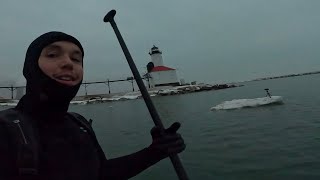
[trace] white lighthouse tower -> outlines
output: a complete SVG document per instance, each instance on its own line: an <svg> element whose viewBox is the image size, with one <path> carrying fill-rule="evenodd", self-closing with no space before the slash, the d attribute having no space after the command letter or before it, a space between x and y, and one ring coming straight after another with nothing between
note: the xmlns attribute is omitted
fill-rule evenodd
<svg viewBox="0 0 320 180"><path fill-rule="evenodd" d="M159 49L158 47L154 46L153 46L150 51L149 54L151 56L151 60L156 68L156 66L163 66L164 64L163 65L162 53Z"/></svg>
<svg viewBox="0 0 320 180"><path fill-rule="evenodd" d="M149 62L147 66L148 72L148 74L150 78L150 85L151 87L164 86L175 86L180 85L179 81L177 76L176 69L171 68L164 65L162 57L162 53L157 46L153 46L150 51L149 54L151 57L151 62Z"/></svg>

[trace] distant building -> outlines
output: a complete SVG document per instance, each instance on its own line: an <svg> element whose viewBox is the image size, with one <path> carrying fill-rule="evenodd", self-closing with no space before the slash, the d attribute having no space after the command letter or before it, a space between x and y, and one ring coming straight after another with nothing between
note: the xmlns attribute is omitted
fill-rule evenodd
<svg viewBox="0 0 320 180"><path fill-rule="evenodd" d="M165 66L164 65L162 57L162 53L157 46L153 46L150 51L149 54L151 57L151 62L148 63L147 67L148 71L147 75L149 76L149 84L151 87L164 86L175 86L180 85L179 81L177 76L176 69Z"/></svg>

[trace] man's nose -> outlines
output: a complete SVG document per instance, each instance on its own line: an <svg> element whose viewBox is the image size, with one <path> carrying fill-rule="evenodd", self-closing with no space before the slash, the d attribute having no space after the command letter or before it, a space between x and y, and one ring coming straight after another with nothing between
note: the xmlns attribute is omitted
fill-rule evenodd
<svg viewBox="0 0 320 180"><path fill-rule="evenodd" d="M73 69L73 64L72 60L68 55L64 55L62 58L61 62L60 67L64 69Z"/></svg>

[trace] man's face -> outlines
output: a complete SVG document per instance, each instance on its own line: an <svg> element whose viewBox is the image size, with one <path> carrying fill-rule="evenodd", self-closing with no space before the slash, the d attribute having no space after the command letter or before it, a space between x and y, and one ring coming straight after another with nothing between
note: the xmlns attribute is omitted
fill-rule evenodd
<svg viewBox="0 0 320 180"><path fill-rule="evenodd" d="M83 75L83 69L82 64L83 62L82 53L79 47L71 42L63 41L58 41L47 46L43 49L40 55L38 63L40 68L43 72L45 74L54 80L60 83L68 86L72 86L76 85L82 81Z"/></svg>

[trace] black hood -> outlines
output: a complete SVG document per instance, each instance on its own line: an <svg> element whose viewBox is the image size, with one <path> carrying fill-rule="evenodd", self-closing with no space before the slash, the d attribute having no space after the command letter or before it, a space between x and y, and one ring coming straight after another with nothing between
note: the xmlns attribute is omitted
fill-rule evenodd
<svg viewBox="0 0 320 180"><path fill-rule="evenodd" d="M25 59L23 70L23 74L26 79L27 83L26 90L26 94L20 101L17 107L24 111L30 112L33 114L38 112L43 113L41 112L52 114L50 113L66 112L68 109L70 101L74 98L78 91L81 85L81 82L74 86L68 86L61 84L44 74L40 68L38 62L41 53L44 48L49 45L55 42L60 41L67 41L73 43L78 46L84 55L83 47L79 41L75 38L67 34L60 32L49 32L40 36L33 41L28 48Z"/></svg>

